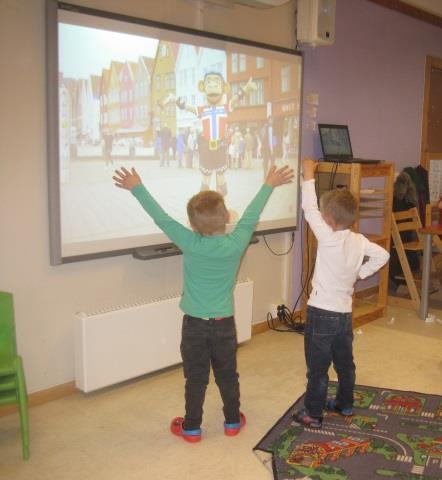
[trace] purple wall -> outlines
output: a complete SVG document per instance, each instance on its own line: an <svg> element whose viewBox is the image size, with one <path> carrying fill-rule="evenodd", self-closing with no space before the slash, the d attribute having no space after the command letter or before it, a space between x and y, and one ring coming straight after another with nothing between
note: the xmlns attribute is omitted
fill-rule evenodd
<svg viewBox="0 0 442 480"><path fill-rule="evenodd" d="M309 92L319 92L318 123L342 123L349 124L354 155L388 160L395 162L399 171L406 166L419 164L425 63L427 54L442 58L442 29L385 8L364 0L337 0L335 32L336 40L334 46L304 47L304 99ZM302 138L302 154L320 157L322 152L316 133L304 128Z"/></svg>
<svg viewBox="0 0 442 480"><path fill-rule="evenodd" d="M337 0L335 31L336 40L333 46L304 47L304 106L301 151L301 158L305 156L321 157L322 153L317 132L308 127L307 117L308 107L305 100L310 92L319 93L319 105L316 119L318 123L341 123L349 125L354 156L384 159L395 163L397 172L405 167L418 165L420 161L420 149L425 66L426 56L431 55L442 59L442 29L377 5L366 0ZM295 260L294 277L294 298L298 297L301 260L298 256ZM301 251L300 231L296 235L296 251Z"/></svg>

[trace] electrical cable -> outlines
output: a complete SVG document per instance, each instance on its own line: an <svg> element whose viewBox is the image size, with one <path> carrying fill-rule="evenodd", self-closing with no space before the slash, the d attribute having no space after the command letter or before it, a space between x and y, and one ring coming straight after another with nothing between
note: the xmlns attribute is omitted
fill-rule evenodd
<svg viewBox="0 0 442 480"><path fill-rule="evenodd" d="M329 185L329 190L332 190L334 187L335 178L336 176L339 164L339 162L333 162L332 173L331 171Z"/></svg>
<svg viewBox="0 0 442 480"><path fill-rule="evenodd" d="M285 252L280 253L276 252L270 247L268 243L265 235L263 235L263 238L266 246L271 253L276 256L281 256L288 255L292 249L294 245L294 232L292 232L291 239L291 244L287 251Z"/></svg>
<svg viewBox="0 0 442 480"><path fill-rule="evenodd" d="M282 333L289 332L293 333L304 334L305 323L304 322L299 314L295 315L296 308L301 297L305 293L307 293L308 286L310 285L314 270L314 269L310 261L310 250L308 230L308 225L305 225L305 228L301 228L301 251L304 252L304 247L306 247L307 258L306 260L308 268L307 274L305 276L301 275L301 290L291 310L283 304L277 306L277 318L286 328L279 328L275 326L275 320L270 312L267 315L267 322L269 329ZM304 272L304 256L302 253L301 260L301 271ZM316 182L319 190L319 172L316 172ZM304 216L302 211L300 225L304 224L303 220ZM292 240L294 235L292 233ZM293 247L293 242L291 247Z"/></svg>
<svg viewBox="0 0 442 480"><path fill-rule="evenodd" d="M293 333L304 334L304 323L301 321L293 321L291 314L291 310L284 305L278 305L277 310L277 319L273 318L270 312L267 315L267 322L269 329L273 330L277 332L286 333ZM284 328L280 328L275 325L275 320L280 320L278 321L286 327Z"/></svg>
<svg viewBox="0 0 442 480"><path fill-rule="evenodd" d="M304 330L304 323L299 315L295 315L295 310L300 299L310 281L311 273L308 272L306 284L300 286L303 286L292 310L290 309L283 304L277 306L277 317L273 318L270 312L267 315L267 324L269 329L282 333L287 332L303 334ZM286 328L279 328L274 324L277 319ZM301 228L301 247L302 247L304 235L304 230ZM304 259L302 255L301 262L301 271L304 271L303 267ZM303 214L301 215L301 226L302 224ZM292 234L292 239L294 239L294 234ZM302 284L302 277L301 282Z"/></svg>

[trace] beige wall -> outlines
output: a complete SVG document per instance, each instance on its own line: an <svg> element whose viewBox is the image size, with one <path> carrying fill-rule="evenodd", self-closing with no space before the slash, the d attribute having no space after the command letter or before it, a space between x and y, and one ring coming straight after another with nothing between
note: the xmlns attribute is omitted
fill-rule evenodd
<svg viewBox="0 0 442 480"><path fill-rule="evenodd" d="M0 0L0 103L1 107L0 176L0 289L14 292L18 347L24 359L29 393L71 381L74 377L73 327L75 313L162 295L181 290L181 256L142 262L126 256L83 262L55 267L49 266L46 161L45 76L45 31L44 0ZM243 7L228 9L213 7L198 8L198 2L186 0L102 0L78 1L74 3L177 24L288 47L294 46L293 4L264 11ZM287 290L286 278L291 278L289 257L276 257L270 254L261 239L259 244L250 247L241 266L240 278L248 276L255 280L254 323L265 321L268 303L281 301ZM289 234L268 236L268 241L275 250L284 251Z"/></svg>

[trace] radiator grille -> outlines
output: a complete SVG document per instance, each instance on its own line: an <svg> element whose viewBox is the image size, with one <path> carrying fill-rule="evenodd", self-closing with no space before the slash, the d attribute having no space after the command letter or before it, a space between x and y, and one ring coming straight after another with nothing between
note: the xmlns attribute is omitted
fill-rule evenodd
<svg viewBox="0 0 442 480"><path fill-rule="evenodd" d="M179 364L181 360L179 345L180 345L182 313L178 306L182 295L170 295L164 297L126 304L90 312L80 312L75 315L75 367L76 387L85 392L89 392L170 366ZM251 333L253 294L253 281L247 280L236 285L234 292L236 325L239 343L250 339Z"/></svg>

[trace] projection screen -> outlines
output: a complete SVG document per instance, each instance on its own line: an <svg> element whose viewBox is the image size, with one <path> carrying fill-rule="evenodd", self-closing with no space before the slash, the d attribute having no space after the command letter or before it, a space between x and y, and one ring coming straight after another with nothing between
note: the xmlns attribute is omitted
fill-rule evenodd
<svg viewBox="0 0 442 480"><path fill-rule="evenodd" d="M53 265L91 258L129 253L138 247L157 246L161 249L171 243L130 194L115 187L112 180L113 171L118 167L136 168L150 192L173 218L188 226L186 204L190 197L202 189L218 190L224 196L234 224L258 190L270 165L290 165L296 172L295 182L275 190L261 217L256 234L294 230L297 225L302 56L294 51L102 11L94 10L49 0L47 4L47 67L49 212L50 222L50 258ZM207 84L214 77L222 80L222 93L216 100Z"/></svg>

